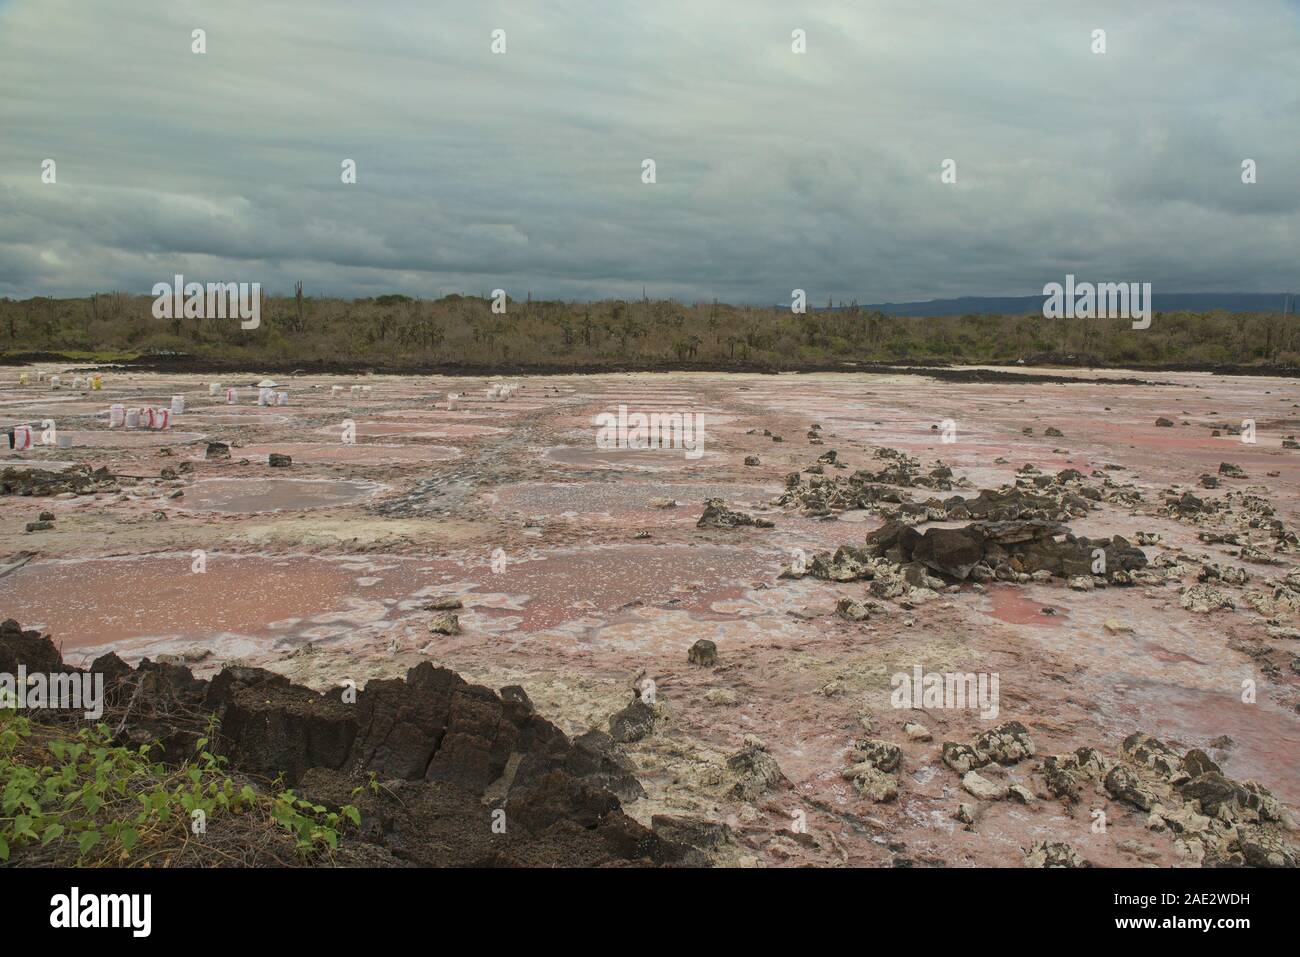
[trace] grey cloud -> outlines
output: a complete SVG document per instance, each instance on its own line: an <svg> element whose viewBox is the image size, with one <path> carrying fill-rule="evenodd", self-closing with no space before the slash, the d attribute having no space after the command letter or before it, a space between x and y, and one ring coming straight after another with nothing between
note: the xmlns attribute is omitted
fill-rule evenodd
<svg viewBox="0 0 1300 957"><path fill-rule="evenodd" d="M300 278L314 294L479 293L500 285L515 295L579 298L649 294L762 303L784 301L797 285L812 297L880 301L972 294L1029 294L1065 274L1146 281L1166 290L1270 291L1293 287L1300 208L1300 66L1293 57L1300 19L1292 0L1254 0L1248 10L1209 1L1056 5L1027 0L887 4L660 0L654 4L351 2L339 0L145 4L134 0L8 0L0 15L0 296L69 295L108 289L142 292L171 275L249 280L283 291ZM510 52L490 55L489 32L505 28ZM58 160L58 185L38 181L43 158ZM790 30L808 31L808 54L789 53ZM358 161L358 185L339 183L342 159ZM190 30L207 30L208 54L190 54ZM1240 161L1259 162L1259 183L1240 184ZM958 185L938 182L943 159L958 161ZM1090 32L1107 29L1108 54L1090 54ZM659 183L642 185L640 162L655 158Z"/></svg>

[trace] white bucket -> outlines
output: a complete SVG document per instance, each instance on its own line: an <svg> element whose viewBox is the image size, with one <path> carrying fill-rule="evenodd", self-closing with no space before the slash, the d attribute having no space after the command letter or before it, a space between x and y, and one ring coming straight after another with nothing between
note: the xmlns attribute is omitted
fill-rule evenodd
<svg viewBox="0 0 1300 957"><path fill-rule="evenodd" d="M154 415L152 427L157 430L165 430L169 428L170 424L171 413L169 409L153 410Z"/></svg>
<svg viewBox="0 0 1300 957"><path fill-rule="evenodd" d="M155 428L156 410L151 407L140 409L139 423L139 427L149 429Z"/></svg>
<svg viewBox="0 0 1300 957"><path fill-rule="evenodd" d="M343 387L340 385L332 385L331 388L331 395L338 395L343 391Z"/></svg>
<svg viewBox="0 0 1300 957"><path fill-rule="evenodd" d="M361 386L357 385L352 385L350 388L350 392L353 394L359 393L361 390Z"/></svg>
<svg viewBox="0 0 1300 957"><path fill-rule="evenodd" d="M84 377L78 376L73 379L73 389L84 389L86 383Z"/></svg>
<svg viewBox="0 0 1300 957"><path fill-rule="evenodd" d="M258 392L258 406L264 406L268 405L268 399L270 390L266 388L260 388Z"/></svg>
<svg viewBox="0 0 1300 957"><path fill-rule="evenodd" d="M226 404L238 404L238 390L233 388L228 388L226 391Z"/></svg>
<svg viewBox="0 0 1300 957"><path fill-rule="evenodd" d="M115 404L110 407L109 414L109 429L121 427L125 424L126 418L125 407L121 404Z"/></svg>
<svg viewBox="0 0 1300 957"><path fill-rule="evenodd" d="M125 418L124 420L126 428L138 428L140 424L141 412L140 408L129 408L125 410Z"/></svg>
<svg viewBox="0 0 1300 957"><path fill-rule="evenodd" d="M287 392L278 392L276 395L276 405L281 406L287 406L289 398Z"/></svg>
<svg viewBox="0 0 1300 957"><path fill-rule="evenodd" d="M209 384L208 391L210 395L215 395L220 393L221 387L220 383L213 382Z"/></svg>
<svg viewBox="0 0 1300 957"><path fill-rule="evenodd" d="M61 387L61 377L58 375L52 375L50 378L50 383L51 387L56 389Z"/></svg>
<svg viewBox="0 0 1300 957"><path fill-rule="evenodd" d="M170 411L173 416L183 414L185 405L185 400L184 395L173 395L171 398Z"/></svg>
<svg viewBox="0 0 1300 957"><path fill-rule="evenodd" d="M32 428L28 425L19 425L14 427L13 446L14 450L19 451L30 449L33 443Z"/></svg>

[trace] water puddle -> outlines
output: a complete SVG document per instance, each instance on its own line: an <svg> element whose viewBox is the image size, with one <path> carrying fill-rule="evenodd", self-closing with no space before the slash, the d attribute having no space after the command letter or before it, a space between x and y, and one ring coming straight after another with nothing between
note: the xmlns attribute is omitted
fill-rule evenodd
<svg viewBox="0 0 1300 957"><path fill-rule="evenodd" d="M246 513L325 508L351 504L367 500L386 490L385 486L356 480L265 478L202 479L186 489L184 498L177 500L176 507L189 511L208 511L224 513Z"/></svg>

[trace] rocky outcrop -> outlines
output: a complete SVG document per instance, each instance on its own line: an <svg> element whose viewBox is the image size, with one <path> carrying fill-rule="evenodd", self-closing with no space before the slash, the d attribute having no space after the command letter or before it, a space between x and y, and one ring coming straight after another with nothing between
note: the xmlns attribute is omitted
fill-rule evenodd
<svg viewBox="0 0 1300 957"><path fill-rule="evenodd" d="M904 568L915 562L948 580L1027 580L1035 574L1065 578L1098 574L1116 583L1129 583L1129 573L1147 566L1146 554L1118 535L1104 540L1073 536L1065 525L1033 519L996 522L973 522L961 528L930 528L923 534L907 524L890 522L868 535L862 552L865 559L880 558Z"/></svg>
<svg viewBox="0 0 1300 957"><path fill-rule="evenodd" d="M705 501L705 510L697 522L697 528L712 528L729 529L745 526L764 528L774 527L774 523L768 520L754 517L729 508L723 499L715 498Z"/></svg>
<svg viewBox="0 0 1300 957"><path fill-rule="evenodd" d="M210 681L196 679L186 666L147 661L133 669L111 654L94 661L89 670L104 674L109 717L121 723L121 739L132 744L161 740L164 760L177 761L190 757L211 713L219 720L216 749L228 758L231 771L267 780L282 775L284 782L326 805L358 804L364 817L359 839L377 844L395 859L432 866L485 864L584 865L616 863L707 864L700 852L648 830L621 812L622 802L643 797L644 791L609 735L595 730L573 740L535 712L522 688L499 693L424 661L403 678L371 681L362 690L345 687L321 694L263 669L227 666ZM51 641L10 621L0 625L0 669L68 670ZM502 829L494 830L493 810L504 812ZM378 790L361 786L368 781L384 782Z"/></svg>
<svg viewBox="0 0 1300 957"><path fill-rule="evenodd" d="M59 472L37 468L19 468L7 467L0 471L0 495L14 495L43 497L69 493L80 495L120 491L117 480L106 467L94 469L86 465L77 465Z"/></svg>

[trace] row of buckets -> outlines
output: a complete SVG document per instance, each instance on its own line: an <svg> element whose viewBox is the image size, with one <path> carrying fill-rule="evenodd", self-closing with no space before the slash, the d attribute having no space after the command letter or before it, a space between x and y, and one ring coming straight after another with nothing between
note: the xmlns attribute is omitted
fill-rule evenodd
<svg viewBox="0 0 1300 957"><path fill-rule="evenodd" d="M122 404L114 404L109 408L109 429L116 428L166 430L171 426L173 417L184 412L184 396L175 394L172 398L170 408L134 407L127 408Z"/></svg>
<svg viewBox="0 0 1300 957"><path fill-rule="evenodd" d="M278 391L273 386L259 385L257 389L257 405L262 406L287 406L289 402L288 392ZM238 388L229 387L224 389L225 400L227 404L233 405L239 403L241 394ZM221 383L209 383L209 395L220 395L224 391Z"/></svg>
<svg viewBox="0 0 1300 957"><path fill-rule="evenodd" d="M31 449L35 442L34 432L32 426L25 424L15 426L8 434L8 443L10 448L16 451L23 451ZM71 446L70 436L59 435L56 443L59 448L67 448Z"/></svg>
<svg viewBox="0 0 1300 957"><path fill-rule="evenodd" d="M76 376L71 379L69 384L72 389L98 391L102 389L103 379L101 373L94 373L88 377ZM59 374L51 374L49 378L49 384L52 389L61 389L64 384L64 377ZM30 374L22 371L19 376L19 386L25 386L31 384ZM36 383L44 383L46 379L45 373L36 373Z"/></svg>
<svg viewBox="0 0 1300 957"><path fill-rule="evenodd" d="M519 390L520 386L513 383L492 383L485 390L485 398L490 401L507 400L513 397ZM458 408L458 404L465 396L460 393L447 393L447 410L454 411Z"/></svg>

